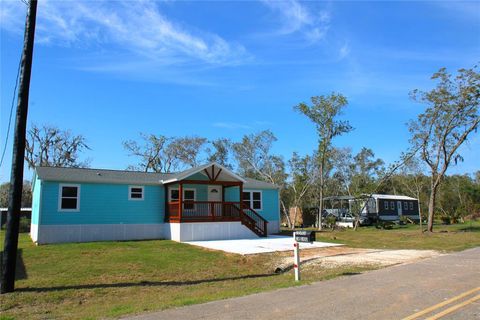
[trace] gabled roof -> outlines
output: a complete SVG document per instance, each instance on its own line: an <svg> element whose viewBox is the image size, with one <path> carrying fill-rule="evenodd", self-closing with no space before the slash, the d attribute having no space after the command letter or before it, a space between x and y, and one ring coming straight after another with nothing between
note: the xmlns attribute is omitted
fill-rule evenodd
<svg viewBox="0 0 480 320"><path fill-rule="evenodd" d="M246 182L244 184L243 188L246 189L279 189L279 187L271 183L266 182L249 178L245 178Z"/></svg>
<svg viewBox="0 0 480 320"><path fill-rule="evenodd" d="M119 170L84 168L45 167L36 167L35 172L39 179L47 181L78 183L102 183L125 184L152 185L159 185L170 182L173 182L185 179L214 165L217 173L221 169L218 180L230 179L230 181L238 181L244 183L244 189L279 189L276 185L266 182L248 178L243 178L224 167L215 163L208 164L193 168L177 173L159 173Z"/></svg>
<svg viewBox="0 0 480 320"><path fill-rule="evenodd" d="M212 171L215 174L219 174L218 181L239 181L245 183L246 180L225 167L214 162L212 162L207 164L192 168L173 175L162 181L165 184L179 181L184 180L193 175L197 173L200 173L206 176L205 170L212 168L213 170L217 169L216 173Z"/></svg>
<svg viewBox="0 0 480 320"><path fill-rule="evenodd" d="M45 167L36 167L36 175L42 180L63 182L96 183L141 184L145 185L154 184L159 185L161 180L168 179L172 174L133 171L81 168L46 167Z"/></svg>

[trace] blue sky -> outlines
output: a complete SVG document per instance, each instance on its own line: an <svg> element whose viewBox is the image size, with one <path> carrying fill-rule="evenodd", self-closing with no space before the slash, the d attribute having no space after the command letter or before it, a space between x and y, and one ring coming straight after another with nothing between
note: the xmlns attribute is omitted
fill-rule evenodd
<svg viewBox="0 0 480 320"><path fill-rule="evenodd" d="M293 111L293 106L314 96L337 91L347 96L349 103L344 116L355 127L354 131L336 140L334 145L352 148L355 153L363 146L373 149L377 157L393 163L408 146L407 122L424 108L409 99L408 93L414 88L427 89L433 85L429 77L442 66L452 71L472 66L480 60L480 2L449 2L445 1L405 2L376 1L372 2L226 1L54 1L40 0L39 4L28 123L54 125L85 136L91 149L84 155L92 160L92 167L123 169L136 160L128 157L121 144L123 140L136 138L140 132L171 136L198 135L213 139L223 136L236 140L247 134L270 128L278 138L274 151L288 158L292 152L309 153L315 148L317 139L313 125L304 117ZM0 137L3 148L16 73L23 37L25 5L19 0L0 3L1 57ZM450 173L479 171L480 139L478 134L462 149L466 161L452 169ZM12 136L10 138L5 163L0 172L0 181L9 180Z"/></svg>

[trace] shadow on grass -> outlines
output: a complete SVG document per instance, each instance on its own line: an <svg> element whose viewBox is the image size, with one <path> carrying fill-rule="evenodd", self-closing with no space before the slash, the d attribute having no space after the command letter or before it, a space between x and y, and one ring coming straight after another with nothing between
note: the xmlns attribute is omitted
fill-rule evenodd
<svg viewBox="0 0 480 320"><path fill-rule="evenodd" d="M458 229L459 231L468 232L480 232L480 226L469 226L467 225L463 228Z"/></svg>
<svg viewBox="0 0 480 320"><path fill-rule="evenodd" d="M342 276L351 276L363 274L359 272L345 272L340 275Z"/></svg>
<svg viewBox="0 0 480 320"><path fill-rule="evenodd" d="M230 281L246 279L250 279L270 277L277 275L275 274L257 274L255 275L249 275L234 277L219 278L198 280L182 281L150 281L130 282L103 284L93 284L77 285L65 286L43 287L37 288L33 287L29 288L18 288L16 292L46 292L59 291L85 289L121 288L140 287L173 286L184 286L201 284L206 283L212 283L226 281Z"/></svg>
<svg viewBox="0 0 480 320"><path fill-rule="evenodd" d="M23 280L28 278L26 268L23 259L23 253L22 249L18 249L17 252L16 268L15 275L15 280ZM3 266L2 262L3 258L3 251L0 251L0 270L3 270Z"/></svg>

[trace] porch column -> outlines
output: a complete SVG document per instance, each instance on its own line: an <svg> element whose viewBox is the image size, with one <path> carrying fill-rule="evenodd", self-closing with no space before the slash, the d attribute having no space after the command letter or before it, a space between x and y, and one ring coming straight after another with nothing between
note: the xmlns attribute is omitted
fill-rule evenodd
<svg viewBox="0 0 480 320"><path fill-rule="evenodd" d="M183 204L183 182L179 182L179 205L178 214L180 222L181 222L182 218Z"/></svg>
<svg viewBox="0 0 480 320"><path fill-rule="evenodd" d="M239 195L240 207L243 213L243 185L242 181L239 185L239 190L240 194Z"/></svg>

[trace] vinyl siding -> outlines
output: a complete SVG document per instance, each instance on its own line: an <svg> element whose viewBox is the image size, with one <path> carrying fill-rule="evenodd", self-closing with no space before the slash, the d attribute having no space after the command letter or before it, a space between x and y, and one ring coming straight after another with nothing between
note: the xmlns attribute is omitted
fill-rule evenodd
<svg viewBox="0 0 480 320"><path fill-rule="evenodd" d="M278 189L244 189L244 191L262 191L262 210L255 210L268 221L280 221L280 214L278 196ZM225 189L225 201L239 201L239 187L231 187Z"/></svg>
<svg viewBox="0 0 480 320"><path fill-rule="evenodd" d="M117 184L83 184L72 182L68 184L78 184L81 186L80 191L80 210L76 212L63 212L58 210L59 196L59 182L43 181L42 185L41 214L40 220L43 225L93 224L152 224L164 222L164 186L144 186L144 200L129 200L129 185Z"/></svg>
<svg viewBox="0 0 480 320"><path fill-rule="evenodd" d="M40 210L40 200L42 184L42 182L35 174L34 184L33 186L32 203L31 224L37 225L39 224Z"/></svg>

